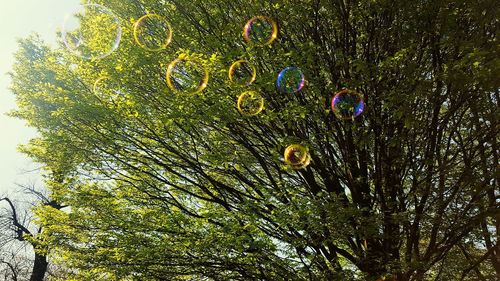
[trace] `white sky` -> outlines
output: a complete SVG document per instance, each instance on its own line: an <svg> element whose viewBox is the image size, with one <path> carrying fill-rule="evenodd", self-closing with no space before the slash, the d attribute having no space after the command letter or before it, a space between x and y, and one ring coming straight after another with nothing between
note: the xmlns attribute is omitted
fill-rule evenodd
<svg viewBox="0 0 500 281"><path fill-rule="evenodd" d="M80 0L0 0L0 18L2 22L0 26L0 195L19 188L14 184L28 184L36 182L40 186L39 177L37 172L26 173L27 170L31 170L36 167L31 161L17 151L17 146L22 143L26 143L31 138L35 136L35 131L25 126L23 121L6 116L4 115L16 107L14 95L8 90L10 80L6 73L10 70L13 63L13 54L17 48L16 39L25 37L31 33L36 32L47 42L54 43L56 38L56 29L60 28L66 14L78 6Z"/></svg>

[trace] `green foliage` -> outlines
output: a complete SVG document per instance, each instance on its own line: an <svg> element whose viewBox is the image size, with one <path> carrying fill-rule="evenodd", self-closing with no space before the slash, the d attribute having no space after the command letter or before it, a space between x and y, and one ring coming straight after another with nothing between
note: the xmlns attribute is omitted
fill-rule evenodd
<svg viewBox="0 0 500 281"><path fill-rule="evenodd" d="M60 210L44 206L36 211L40 222L45 228L43 240L53 260L68 268L66 280L331 280L375 279L393 275L399 280L452 280L459 277L492 276L499 273L492 254L498 232L498 194L493 191L498 182L497 119L499 59L495 33L498 22L490 9L495 1L464 3L448 1L163 1L98 1L113 10L122 21L123 36L118 50L102 60L82 60L61 48L51 49L35 38L22 39L14 68L12 88L17 97L19 109L12 115L24 119L41 134L21 149L47 169L46 181L53 199L68 207ZM167 64L181 56L195 57L210 70L208 86L200 95L173 94L164 81ZM155 53L140 48L133 40L133 24L146 13L155 13L168 19L173 28L173 42L164 50ZM279 37L271 46L253 47L244 43L241 33L246 21L256 15L266 15L278 21ZM345 86L364 95L365 113L354 120L337 119L329 108L333 94ZM275 79L280 70L293 64L303 70L308 83L299 94L283 94L276 89ZM238 59L246 59L257 67L257 80L249 87L234 86L227 78L227 68ZM237 95L246 90L256 90L265 98L265 110L257 116L241 116L236 109ZM293 142L308 146L312 164L297 172L283 164L283 150ZM119 85L119 95L93 91L95 81L106 76L111 85Z"/></svg>

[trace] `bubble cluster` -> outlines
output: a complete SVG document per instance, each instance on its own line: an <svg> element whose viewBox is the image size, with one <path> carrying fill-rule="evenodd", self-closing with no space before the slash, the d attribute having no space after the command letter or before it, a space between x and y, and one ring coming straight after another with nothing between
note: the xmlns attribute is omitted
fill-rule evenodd
<svg viewBox="0 0 500 281"><path fill-rule="evenodd" d="M63 24L62 37L65 47L74 54L85 59L100 59L109 55L118 48L121 38L122 32L119 18L109 9L99 4L86 4L67 18ZM186 54L182 54L168 65L166 72L166 82L169 88L176 94L195 94L203 91L207 86L209 78L208 70L203 62ZM159 51L168 47L172 40L173 33L171 24L162 16L155 14L146 14L137 20L133 27L133 36L137 45L148 51ZM243 30L243 37L249 46L263 46L270 45L277 38L278 30L277 24L272 18L265 16L256 16L247 21ZM344 88L332 97L331 106L334 114L338 117L344 119L354 119L363 113L365 107L362 94ZM279 72L276 82L279 91L288 94L296 93L302 90L305 84L305 75L299 67L289 66ZM241 86L250 86L256 79L256 67L246 60L237 60L230 65L228 72L228 76L231 83ZM123 89L118 81L107 76L103 76L96 80L93 86L93 93L104 102L116 102L117 98L125 96ZM240 94L237 100L237 110L244 116L254 116L264 111L264 99L259 91L249 90ZM300 144L291 144L284 150L284 163L295 170L306 168L311 163L311 156L307 147Z"/></svg>
<svg viewBox="0 0 500 281"><path fill-rule="evenodd" d="M279 74L277 80L277 85L280 91L290 94L295 93L299 91L304 87L305 81L304 75L300 69L296 67L285 67Z"/></svg>
<svg viewBox="0 0 500 281"><path fill-rule="evenodd" d="M307 148L305 146L298 144L293 144L288 146L285 150L284 155L284 159L285 163L291 167L293 169L297 170L302 169L308 166L310 163L311 158Z"/></svg>
<svg viewBox="0 0 500 281"><path fill-rule="evenodd" d="M135 41L139 46L149 51L159 51L166 48L170 43L172 39L172 28L169 22L164 18L156 14L146 14L140 18L134 25L133 33Z"/></svg>
<svg viewBox="0 0 500 281"><path fill-rule="evenodd" d="M237 108L239 112L243 115L248 116L253 116L259 114L264 108L264 100L263 98L258 92L254 91L246 91L241 94L238 99L237 104Z"/></svg>
<svg viewBox="0 0 500 281"><path fill-rule="evenodd" d="M121 38L122 31L119 18L109 9L101 5L95 4L82 5L77 11L67 16L63 24L62 31L62 39L67 49L77 56L86 59L100 59L109 55L118 48Z"/></svg>
<svg viewBox="0 0 500 281"><path fill-rule="evenodd" d="M256 68L251 64L247 61L243 60L238 60L231 65L229 69L228 74L230 81L238 85L243 86L247 86L251 84L255 81L256 77Z"/></svg>
<svg viewBox="0 0 500 281"><path fill-rule="evenodd" d="M177 58L168 65L166 76L166 81L168 86L174 93L181 94L194 94L203 91L207 86L209 78L208 70L206 68L202 63L195 59L183 58Z"/></svg>
<svg viewBox="0 0 500 281"><path fill-rule="evenodd" d="M347 119L353 119L357 117L363 113L364 109L364 102L362 96L354 91L348 89L344 89L337 93L336 93L332 100L331 106L334 113L338 118Z"/></svg>
<svg viewBox="0 0 500 281"><path fill-rule="evenodd" d="M244 39L250 44L256 46L262 46L269 45L277 38L278 28L276 22L272 19L266 16L257 16L252 18L245 24L243 32Z"/></svg>

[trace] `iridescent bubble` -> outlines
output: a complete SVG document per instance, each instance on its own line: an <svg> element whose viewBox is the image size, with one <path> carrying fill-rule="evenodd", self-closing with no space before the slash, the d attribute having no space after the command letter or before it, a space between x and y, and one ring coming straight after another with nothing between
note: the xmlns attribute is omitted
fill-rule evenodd
<svg viewBox="0 0 500 281"><path fill-rule="evenodd" d="M304 168L310 164L310 155L307 148L305 146L298 144L293 144L288 146L285 150L284 155L284 159L285 163L294 169L298 170Z"/></svg>
<svg viewBox="0 0 500 281"><path fill-rule="evenodd" d="M295 93L299 91L304 87L305 81L304 75L300 69L296 67L285 67L279 74L277 80L277 85L281 92L290 94Z"/></svg>
<svg viewBox="0 0 500 281"><path fill-rule="evenodd" d="M77 11L67 16L63 24L62 31L62 39L67 49L74 54L85 59L100 59L109 55L118 48L122 33L119 18L109 9L101 5L95 4L87 4L81 6Z"/></svg>
<svg viewBox="0 0 500 281"><path fill-rule="evenodd" d="M172 37L172 29L170 23L164 18L156 14L148 14L143 16L135 23L134 28L134 38L137 44L141 47L147 50L152 51L158 51L164 49L168 46L171 41Z"/></svg>
<svg viewBox="0 0 500 281"><path fill-rule="evenodd" d="M208 69L200 62L198 60L186 58L178 58L171 62L167 68L166 81L169 88L174 92L178 94L194 94L203 91L207 86L209 78Z"/></svg>
<svg viewBox="0 0 500 281"><path fill-rule="evenodd" d="M364 109L364 102L362 96L354 91L348 89L344 89L339 92L335 94L335 95L332 99L332 108L334 113L338 118L347 119L353 119L357 117L363 113Z"/></svg>
<svg viewBox="0 0 500 281"><path fill-rule="evenodd" d="M116 81L107 76L99 77L95 82L93 86L93 91L102 101L106 101L113 102L119 97L123 97L123 90L120 84Z"/></svg>
<svg viewBox="0 0 500 281"><path fill-rule="evenodd" d="M247 61L243 60L238 60L231 65L228 72L229 77L230 81L236 84L243 86L247 86L251 84L255 81L256 77L256 68L251 64Z"/></svg>
<svg viewBox="0 0 500 281"><path fill-rule="evenodd" d="M276 22L272 19L266 16L257 16L250 19L244 26L243 35L245 39L249 44L257 46L263 46L271 44L277 37L278 29Z"/></svg>
<svg viewBox="0 0 500 281"><path fill-rule="evenodd" d="M238 99L237 104L237 108L239 112L243 115L248 116L253 116L258 114L263 110L264 106L264 100L263 98L258 92L254 91L246 91L241 94Z"/></svg>

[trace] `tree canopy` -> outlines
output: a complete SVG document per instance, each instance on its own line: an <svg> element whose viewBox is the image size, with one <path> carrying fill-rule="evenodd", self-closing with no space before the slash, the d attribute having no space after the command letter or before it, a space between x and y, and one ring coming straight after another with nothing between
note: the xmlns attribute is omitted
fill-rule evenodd
<svg viewBox="0 0 500 281"><path fill-rule="evenodd" d="M299 1L112 0L92 2L104 5L116 15L121 27L119 46L108 57L83 57L66 49L82 43L77 40L51 48L34 36L21 41L12 75L12 90L17 98L18 109L11 114L28 121L41 135L22 147L23 151L45 166L45 182L54 201L68 208L57 209L45 204L35 211L43 230L36 245L44 245L52 261L61 265L68 280L492 280L500 276L500 243L498 124L500 57L496 33L499 27L498 6L494 0L468 1L350 1L303 0ZM141 17L152 13L168 21L172 41L154 41L168 35L151 32L152 40L137 44L133 28ZM277 31L273 42L248 42L250 35L241 36L246 22L257 15L276 23ZM349 108L334 113L331 106L334 95L343 89L363 99L363 112L351 118L340 118ZM190 89L189 67L177 72L177 80L166 79L168 65L175 60L197 63L196 76L208 71L196 93L186 94L175 89ZM298 67L306 79L300 91L282 90L275 80L285 67ZM255 66L255 82L239 84L228 78L228 68L239 59ZM251 115L237 107L240 94L250 91L250 102L264 103L261 111ZM306 148L298 166L285 160L285 151L291 144ZM103 27L96 16L86 21L92 32L113 33L114 19ZM105 39L86 45L104 55ZM147 44L163 46L157 50Z"/></svg>

